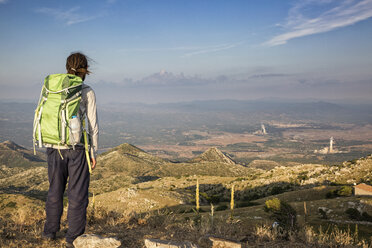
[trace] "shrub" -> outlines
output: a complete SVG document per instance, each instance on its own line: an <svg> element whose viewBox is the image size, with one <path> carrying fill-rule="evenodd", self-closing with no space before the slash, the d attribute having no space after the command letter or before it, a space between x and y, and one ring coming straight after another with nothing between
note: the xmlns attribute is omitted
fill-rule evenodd
<svg viewBox="0 0 372 248"><path fill-rule="evenodd" d="M353 188L350 186L342 186L337 192L338 195L341 196L351 196L353 193Z"/></svg>
<svg viewBox="0 0 372 248"><path fill-rule="evenodd" d="M340 197L344 197L351 196L353 193L353 188L350 186L342 186L341 188L332 190L328 192L327 191L326 198L330 199L331 198Z"/></svg>
<svg viewBox="0 0 372 248"><path fill-rule="evenodd" d="M266 212L275 211L279 211L280 209L281 201L277 198L272 198L274 199L267 200L265 203L265 210Z"/></svg>
<svg viewBox="0 0 372 248"><path fill-rule="evenodd" d="M295 209L287 203L278 199L279 198L272 198L274 199L267 200L265 203L265 208L264 206L265 211L272 213L271 218L273 218L289 235L289 232L295 231L296 227L296 214L297 216Z"/></svg>

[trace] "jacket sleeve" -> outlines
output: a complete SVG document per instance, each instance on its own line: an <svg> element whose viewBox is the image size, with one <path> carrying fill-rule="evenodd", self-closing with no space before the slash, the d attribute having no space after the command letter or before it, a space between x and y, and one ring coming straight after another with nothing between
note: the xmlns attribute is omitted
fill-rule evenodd
<svg viewBox="0 0 372 248"><path fill-rule="evenodd" d="M90 88L87 92L86 98L87 102L86 107L86 114L88 122L88 128L91 142L90 143L91 147L90 151L91 155L91 157L95 158L97 153L98 145L98 133L99 135L98 119L97 114L96 99L94 91Z"/></svg>

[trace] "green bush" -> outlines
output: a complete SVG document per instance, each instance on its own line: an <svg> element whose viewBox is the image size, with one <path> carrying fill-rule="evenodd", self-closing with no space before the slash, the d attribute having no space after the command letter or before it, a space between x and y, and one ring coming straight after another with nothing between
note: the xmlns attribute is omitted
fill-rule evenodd
<svg viewBox="0 0 372 248"><path fill-rule="evenodd" d="M269 200L268 199L265 203L265 207L264 208L266 212L270 212L272 214L271 218L278 222L281 227L288 233L296 230L296 216L297 214L294 208L287 203L278 199L279 198L274 198Z"/></svg>
<svg viewBox="0 0 372 248"><path fill-rule="evenodd" d="M277 198L272 198L274 199L267 200L265 203L265 211L267 212L280 211L281 203L281 201Z"/></svg>
<svg viewBox="0 0 372 248"><path fill-rule="evenodd" d="M342 197L352 196L353 192L353 188L350 186L343 186L337 189L332 190L328 192L327 191L326 198L331 199L329 198Z"/></svg>
<svg viewBox="0 0 372 248"><path fill-rule="evenodd" d="M337 194L340 196L351 196L353 193L353 188L350 186L342 186L341 189L340 188L337 192Z"/></svg>

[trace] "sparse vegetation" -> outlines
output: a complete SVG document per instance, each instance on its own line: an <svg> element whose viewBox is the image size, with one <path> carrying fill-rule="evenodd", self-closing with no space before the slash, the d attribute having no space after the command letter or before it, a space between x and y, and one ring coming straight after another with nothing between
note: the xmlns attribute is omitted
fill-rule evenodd
<svg viewBox="0 0 372 248"><path fill-rule="evenodd" d="M353 193L353 188L350 186L342 186L342 187L330 191L326 194L326 198L330 199L331 198L340 197L344 197L351 196Z"/></svg>
<svg viewBox="0 0 372 248"><path fill-rule="evenodd" d="M108 160L95 170L92 178L87 232L119 237L125 247L143 247L142 239L146 237L193 241L202 247L210 247L206 236L211 235L246 241L254 246L311 247L341 247L342 245L359 246L370 244L371 229L363 222L369 220L372 209L372 203L366 198L352 196L351 182L341 186L342 181L353 180L358 181L367 180L372 158L360 159L353 165L328 166L309 164L298 164L286 167L276 166L268 171L259 169L245 168L250 172L245 175L211 176L215 168L224 170L220 163L205 161L201 164L177 163L187 174L174 174L174 168L169 169L168 162L128 145L124 145L118 148L99 156L100 161ZM0 179L1 190L0 201L0 225L8 231L0 232L0 247L63 247L63 235L67 224L64 216L57 242L45 242L40 239L43 221L43 212L47 186L47 176L45 168L37 167L21 171L8 178ZM113 173L109 163L116 163L125 160L119 173ZM347 230L347 224L358 221L358 230ZM304 215L304 200L307 205L306 221ZM198 173L193 173L194 166L200 166ZM331 198L325 199L328 192L332 194ZM199 198L197 201L196 192L198 187ZM199 211L195 210L199 201ZM330 226L335 221L338 226ZM210 210L213 203L213 214ZM278 222L273 227L272 222ZM320 206L324 213L320 213Z"/></svg>

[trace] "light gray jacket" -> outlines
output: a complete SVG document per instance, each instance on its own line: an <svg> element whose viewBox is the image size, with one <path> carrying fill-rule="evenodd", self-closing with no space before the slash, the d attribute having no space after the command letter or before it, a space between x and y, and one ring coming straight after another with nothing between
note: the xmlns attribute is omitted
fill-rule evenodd
<svg viewBox="0 0 372 248"><path fill-rule="evenodd" d="M90 137L91 143L90 142L91 150L91 156L95 158L97 153L98 145L98 136L99 132L97 112L96 101L95 93L91 87L85 84L83 84L82 95L82 99L80 105L79 113L83 118L87 117L88 122L88 133Z"/></svg>

